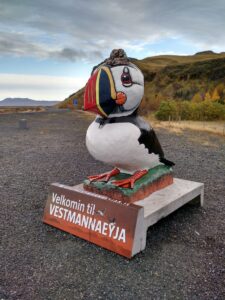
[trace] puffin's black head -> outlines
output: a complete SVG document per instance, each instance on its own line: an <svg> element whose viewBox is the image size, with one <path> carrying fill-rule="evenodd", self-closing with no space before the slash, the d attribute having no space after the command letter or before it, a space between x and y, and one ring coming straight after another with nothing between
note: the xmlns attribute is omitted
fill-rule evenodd
<svg viewBox="0 0 225 300"><path fill-rule="evenodd" d="M103 64L94 69L85 89L84 104L84 109L92 111L105 117L123 116L132 114L138 107L142 99L144 92L144 78L142 73L134 64L130 63L125 53L122 49L111 51L110 58L105 60Z"/></svg>

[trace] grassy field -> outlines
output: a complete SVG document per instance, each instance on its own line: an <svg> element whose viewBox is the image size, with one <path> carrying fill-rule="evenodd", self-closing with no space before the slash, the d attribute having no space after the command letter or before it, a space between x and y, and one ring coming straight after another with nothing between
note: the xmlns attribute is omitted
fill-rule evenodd
<svg viewBox="0 0 225 300"><path fill-rule="evenodd" d="M4 114L17 113L23 113L36 112L40 112L45 111L45 108L43 107L10 107L12 106L8 107L3 106L1 107L0 105L0 114Z"/></svg>
<svg viewBox="0 0 225 300"><path fill-rule="evenodd" d="M169 130L176 132L181 132L186 129L189 129L197 131L203 131L225 136L225 121L187 121L183 120L179 121L160 121L155 118L153 114L151 114L144 118L149 122L150 122L153 127L162 128L166 128Z"/></svg>

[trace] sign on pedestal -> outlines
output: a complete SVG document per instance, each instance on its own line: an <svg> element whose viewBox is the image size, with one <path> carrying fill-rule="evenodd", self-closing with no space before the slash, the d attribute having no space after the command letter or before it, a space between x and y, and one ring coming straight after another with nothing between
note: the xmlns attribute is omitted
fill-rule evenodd
<svg viewBox="0 0 225 300"><path fill-rule="evenodd" d="M117 253L129 258L141 250L143 241L143 239L145 244L145 238L141 237L138 230L141 222L144 218L144 209L137 205L125 203L89 192L83 190L82 185L71 187L58 184L51 184L51 192L50 192L45 209L43 222L82 238Z"/></svg>

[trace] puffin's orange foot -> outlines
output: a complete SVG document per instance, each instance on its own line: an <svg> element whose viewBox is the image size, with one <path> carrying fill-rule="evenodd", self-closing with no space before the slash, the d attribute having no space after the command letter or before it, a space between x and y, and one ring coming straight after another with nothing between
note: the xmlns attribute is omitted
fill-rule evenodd
<svg viewBox="0 0 225 300"><path fill-rule="evenodd" d="M135 182L149 172L146 170L141 170L136 172L132 175L132 176L126 179L114 181L111 182L112 184L118 186L118 187L129 188L133 189L134 187Z"/></svg>
<svg viewBox="0 0 225 300"><path fill-rule="evenodd" d="M112 171L104 173L98 175L88 176L88 178L90 182L95 181L103 181L108 182L110 178L119 174L120 172L120 170L116 168L115 167Z"/></svg>

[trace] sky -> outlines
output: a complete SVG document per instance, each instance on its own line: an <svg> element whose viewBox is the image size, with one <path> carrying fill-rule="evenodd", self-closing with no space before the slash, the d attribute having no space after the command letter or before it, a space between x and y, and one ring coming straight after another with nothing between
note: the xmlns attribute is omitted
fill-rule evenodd
<svg viewBox="0 0 225 300"><path fill-rule="evenodd" d="M225 52L225 0L131 0L127 1L115 0L46 0L0 0L0 100L9 97L26 97L37 100L62 100L85 85L93 67L108 57L113 48L123 48L129 57L133 57L141 59L150 56L165 54L173 54L186 55L207 50L212 50L216 52Z"/></svg>

